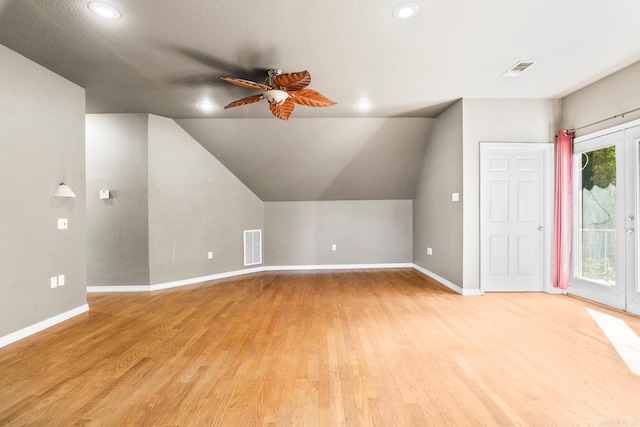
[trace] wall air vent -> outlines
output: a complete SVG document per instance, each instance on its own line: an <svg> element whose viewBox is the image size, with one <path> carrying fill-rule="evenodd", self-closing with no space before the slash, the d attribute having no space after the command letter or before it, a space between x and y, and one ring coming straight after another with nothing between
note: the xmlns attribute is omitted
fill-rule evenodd
<svg viewBox="0 0 640 427"><path fill-rule="evenodd" d="M501 77L514 77L518 76L527 69L531 66L537 62L537 61L528 60L520 61L502 74Z"/></svg>
<svg viewBox="0 0 640 427"><path fill-rule="evenodd" d="M261 234L262 230L244 230L244 264L245 266L261 264L262 262L262 243Z"/></svg>

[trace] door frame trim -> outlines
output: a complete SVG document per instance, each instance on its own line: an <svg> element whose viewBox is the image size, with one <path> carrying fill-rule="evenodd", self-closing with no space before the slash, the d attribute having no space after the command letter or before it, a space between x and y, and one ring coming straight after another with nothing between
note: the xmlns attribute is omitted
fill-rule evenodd
<svg viewBox="0 0 640 427"><path fill-rule="evenodd" d="M627 190L625 196L626 211L625 212L625 229L631 225L636 230L633 234L632 243L626 242L625 264L626 290L625 301L626 311L640 316L640 292L638 286L640 279L640 240L638 227L640 212L640 135L626 135L625 131L625 156L628 155L625 159L626 178L631 178L631 182L625 183ZM635 219L629 225L628 215L634 215Z"/></svg>
<svg viewBox="0 0 640 427"><path fill-rule="evenodd" d="M624 130L619 129L614 132L604 132L596 136L579 141L574 143L572 163L573 186L572 190L573 200L572 251L570 283L567 293L614 308L624 310L626 306L626 285L610 287L589 279L578 277L579 251L580 234L577 227L580 222L580 194L581 190L580 177L580 167L582 160L581 154L610 147L616 147L616 178L618 182L625 181L625 164L619 165L620 148L624 150L625 143L624 138ZM619 191L621 186L617 185L615 219L616 217L616 250L618 255L624 242L619 241L618 230L621 215L619 211L620 202L625 200L627 193ZM616 263L616 278L620 277L620 264ZM621 189L625 189L626 182Z"/></svg>
<svg viewBox="0 0 640 427"><path fill-rule="evenodd" d="M614 126L590 133L574 138L574 144L580 144L599 137L610 134L622 131L624 136L624 147L626 151L627 139L626 130L640 126L640 119L636 119L631 121L619 124ZM629 305L629 292L633 292L635 296L640 294L635 289L631 290L640 278L640 271L637 265L633 267L635 270L635 277L631 277L631 283L625 283L625 295L624 310L629 313L640 314L640 310L636 308L635 302L634 307L630 309ZM633 185L637 194L638 188L635 186L640 186L640 177L635 177L632 183L625 183L625 185ZM640 252L640 242L636 236L635 257L638 258L638 252ZM636 218L636 224L640 223L638 219L640 215L640 208L636 206L637 213ZM623 166L625 169L630 166L631 161L625 159ZM640 154L640 147L635 146L636 155ZM625 276L630 269L630 266L626 266ZM636 227L636 235L637 234L640 227ZM639 141L637 137L633 137L633 140ZM640 173L639 171L635 170L635 173ZM626 282L629 277L625 277ZM627 195L624 196L626 201ZM628 188L626 192L628 193Z"/></svg>
<svg viewBox="0 0 640 427"><path fill-rule="evenodd" d="M632 121L624 123L608 128L604 129L577 137L574 138L574 144L580 143L590 139L617 132L622 130L626 130L633 127L640 126L640 118Z"/></svg>
<svg viewBox="0 0 640 427"><path fill-rule="evenodd" d="M543 216L542 220L543 224L543 244L542 291L546 293L558 294L566 292L553 287L551 278L552 240L554 195L555 171L553 167L554 163L555 144L551 143L527 142L493 142L489 141L485 142L480 141L480 180L479 184L481 197L479 209L480 217L480 289L484 294L485 290L482 270L483 266L482 257L483 257L482 244L486 231L482 211L482 186L486 178L483 151L489 148L536 148L542 151L543 167L542 173L543 179L542 187L543 191Z"/></svg>

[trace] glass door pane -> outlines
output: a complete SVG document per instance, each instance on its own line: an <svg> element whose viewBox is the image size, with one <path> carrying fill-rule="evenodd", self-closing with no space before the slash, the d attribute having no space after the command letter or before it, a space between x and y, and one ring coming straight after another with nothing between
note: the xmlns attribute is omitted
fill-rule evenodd
<svg viewBox="0 0 640 427"><path fill-rule="evenodd" d="M625 238L622 229L625 202L624 153L624 132L620 131L583 139L577 138L574 147L574 221L573 272L568 292L572 294L620 309L626 308Z"/></svg>
<svg viewBox="0 0 640 427"><path fill-rule="evenodd" d="M579 278L607 286L616 286L616 149L615 145L581 153L581 165L578 222L577 269L576 274Z"/></svg>
<svg viewBox="0 0 640 427"><path fill-rule="evenodd" d="M640 126L636 124L620 130L589 137L576 138L574 146L574 234L573 273L569 293L617 308L640 314L640 279L638 266L640 259L640 245L637 233L640 209Z"/></svg>

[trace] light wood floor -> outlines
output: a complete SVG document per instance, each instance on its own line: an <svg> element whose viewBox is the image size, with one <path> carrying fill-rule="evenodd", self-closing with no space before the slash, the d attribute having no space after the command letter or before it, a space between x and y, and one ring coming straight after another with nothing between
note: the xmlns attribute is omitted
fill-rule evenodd
<svg viewBox="0 0 640 427"><path fill-rule="evenodd" d="M0 425L201 426L407 426L551 425L640 426L640 377L632 374L585 309L591 308L623 318L636 333L640 333L640 319L570 297L541 294L490 294L480 297L461 297L411 269L342 272L264 273L151 293L88 294L91 311L0 350Z"/></svg>

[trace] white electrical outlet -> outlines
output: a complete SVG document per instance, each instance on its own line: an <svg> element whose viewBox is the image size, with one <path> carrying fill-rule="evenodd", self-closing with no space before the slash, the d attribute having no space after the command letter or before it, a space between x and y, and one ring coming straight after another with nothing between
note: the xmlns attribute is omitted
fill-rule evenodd
<svg viewBox="0 0 640 427"><path fill-rule="evenodd" d="M459 193L452 193L452 201L454 202L458 202L459 200Z"/></svg>
<svg viewBox="0 0 640 427"><path fill-rule="evenodd" d="M56 276L52 276L50 280L50 286L52 289L57 287L58 285L58 277Z"/></svg>
<svg viewBox="0 0 640 427"><path fill-rule="evenodd" d="M110 198L110 194L109 190L100 190L99 193L99 198L102 199L108 199Z"/></svg>
<svg viewBox="0 0 640 427"><path fill-rule="evenodd" d="M62 275L58 275L58 278L57 283L58 281L58 286L64 286L65 282L65 276L63 273Z"/></svg>
<svg viewBox="0 0 640 427"><path fill-rule="evenodd" d="M68 227L68 220L63 218L59 218L61 219L58 219L58 229L67 229Z"/></svg>
<svg viewBox="0 0 640 427"><path fill-rule="evenodd" d="M336 251L337 250L337 246L338 245L334 244L332 246L332 251Z"/></svg>
<svg viewBox="0 0 640 427"><path fill-rule="evenodd" d="M210 251L208 253L208 259L213 259L213 253L214 252Z"/></svg>
<svg viewBox="0 0 640 427"><path fill-rule="evenodd" d="M428 247L427 246L426 252L427 250L427 255L432 255L432 248Z"/></svg>

